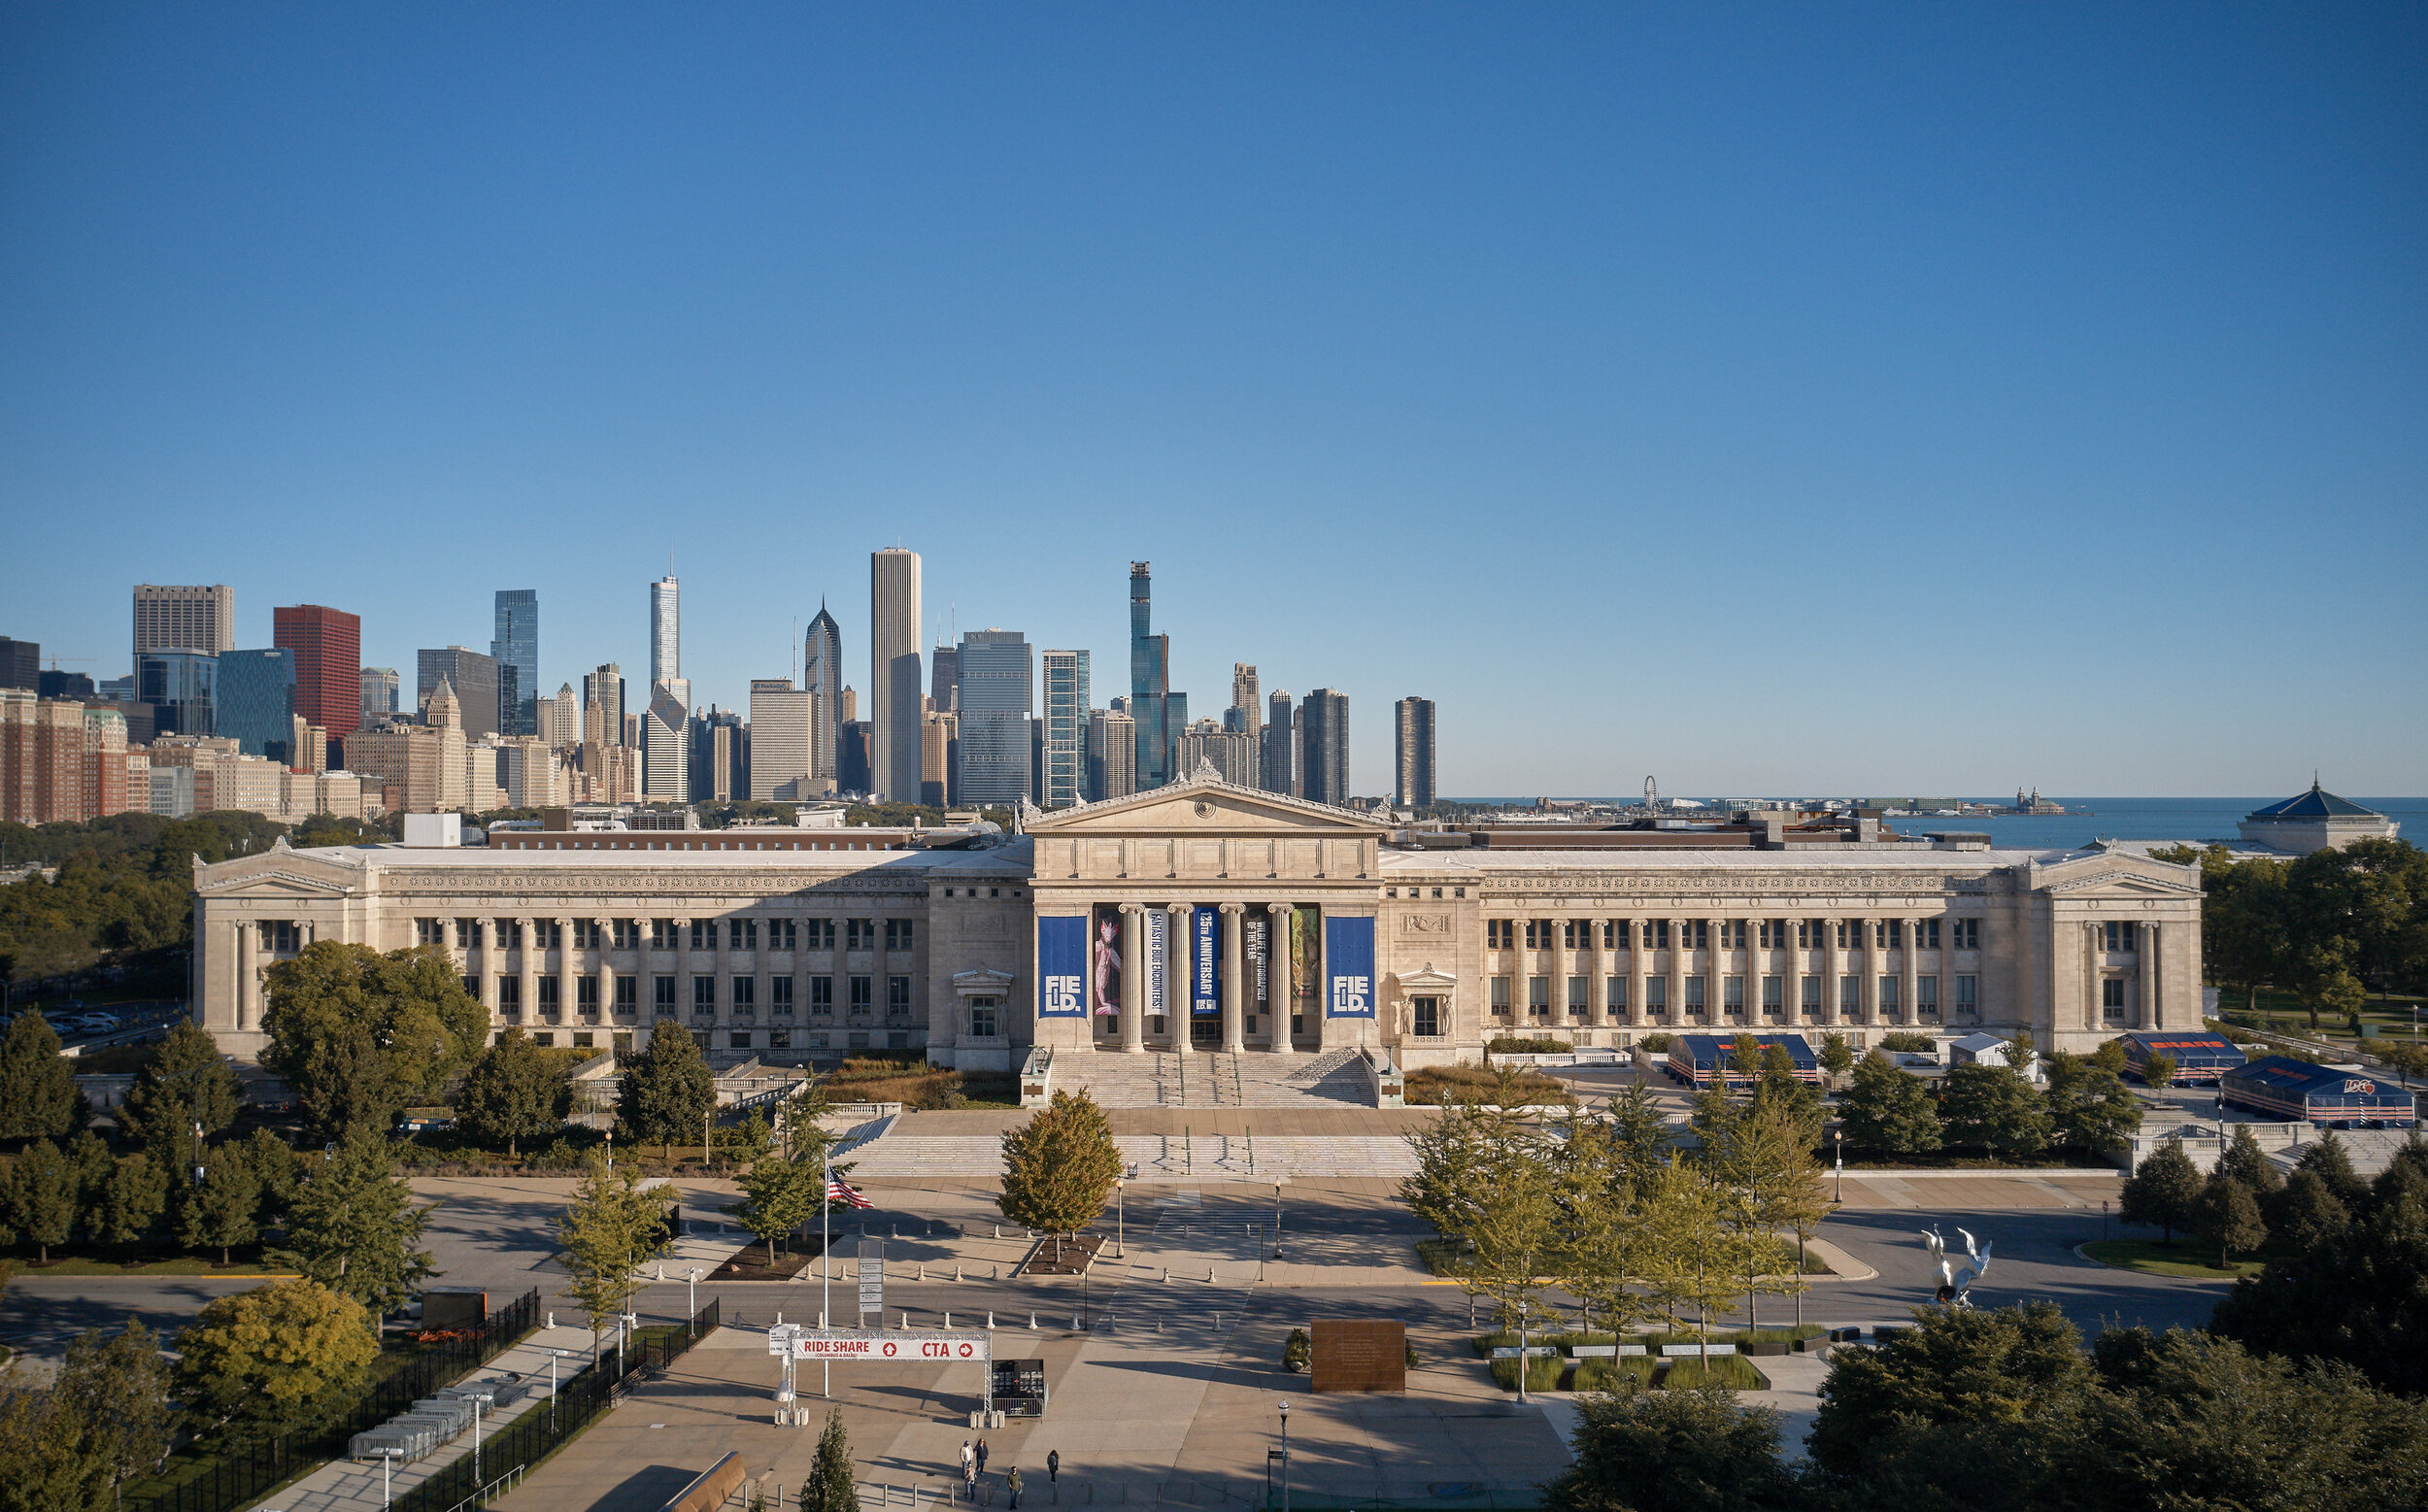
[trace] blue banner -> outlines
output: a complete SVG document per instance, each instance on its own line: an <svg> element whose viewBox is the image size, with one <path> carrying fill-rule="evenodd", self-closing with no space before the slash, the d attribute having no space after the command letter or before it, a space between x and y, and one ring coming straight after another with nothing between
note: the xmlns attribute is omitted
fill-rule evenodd
<svg viewBox="0 0 2428 1512"><path fill-rule="evenodd" d="M1194 948L1191 1010L1194 1017L1218 1017L1220 1013L1220 914L1215 908L1198 907L1194 910L1192 921L1192 936Z"/></svg>
<svg viewBox="0 0 2428 1512"><path fill-rule="evenodd" d="M1037 920L1038 1018L1086 1017L1087 920L1075 917L1045 917Z"/></svg>
<svg viewBox="0 0 2428 1512"><path fill-rule="evenodd" d="M1328 979L1326 1017L1335 1019L1372 1019L1376 1017L1374 919L1370 917L1338 917L1327 915L1324 920L1324 962Z"/></svg>
<svg viewBox="0 0 2428 1512"><path fill-rule="evenodd" d="M1168 1012L1168 996L1170 916L1163 907L1150 907L1143 918L1145 965L1143 988L1143 1016L1150 1019L1164 1017Z"/></svg>

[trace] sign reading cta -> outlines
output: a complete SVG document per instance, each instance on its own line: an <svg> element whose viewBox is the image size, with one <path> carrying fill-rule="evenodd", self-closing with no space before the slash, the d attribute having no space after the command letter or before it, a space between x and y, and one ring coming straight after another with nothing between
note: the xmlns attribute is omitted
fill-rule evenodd
<svg viewBox="0 0 2428 1512"><path fill-rule="evenodd" d="M1328 985L1326 1013L1332 1019L1372 1019L1376 1017L1375 969L1375 920L1371 917L1343 917L1328 915L1324 919L1323 965Z"/></svg>

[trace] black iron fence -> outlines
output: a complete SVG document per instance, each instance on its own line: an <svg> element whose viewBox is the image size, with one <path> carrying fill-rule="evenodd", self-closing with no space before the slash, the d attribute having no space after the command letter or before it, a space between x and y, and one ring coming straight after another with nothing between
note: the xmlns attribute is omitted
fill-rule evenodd
<svg viewBox="0 0 2428 1512"><path fill-rule="evenodd" d="M541 1295L535 1289L457 1336L437 1340L376 1385L350 1412L320 1430L272 1439L256 1446L226 1452L189 1470L177 1483L154 1493L129 1495L125 1512L230 1512L305 1469L345 1453L352 1435L388 1420L502 1352L533 1328L540 1319Z"/></svg>
<svg viewBox="0 0 2428 1512"><path fill-rule="evenodd" d="M580 1432L630 1387L665 1366L722 1322L720 1301L714 1298L691 1320L690 1327L649 1331L627 1342L622 1353L603 1348L598 1363L562 1383L554 1398L531 1406L483 1439L477 1456L467 1451L393 1501L398 1512L475 1512L505 1492L556 1447Z"/></svg>

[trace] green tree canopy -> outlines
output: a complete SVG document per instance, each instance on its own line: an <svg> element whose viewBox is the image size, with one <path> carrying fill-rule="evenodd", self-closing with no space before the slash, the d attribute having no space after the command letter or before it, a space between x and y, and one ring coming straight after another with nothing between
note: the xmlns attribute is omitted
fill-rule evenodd
<svg viewBox="0 0 2428 1512"><path fill-rule="evenodd" d="M2162 1227L2163 1242L2172 1244L2175 1230L2191 1226L2195 1217L2195 1206L2203 1187L2203 1177L2175 1140L2160 1140L2158 1149L2141 1160L2119 1192L2118 1216L2125 1222Z"/></svg>
<svg viewBox="0 0 2428 1512"><path fill-rule="evenodd" d="M65 1138L81 1126L73 1066L60 1055L61 1043L40 1012L18 1012L0 1040L0 1136Z"/></svg>
<svg viewBox="0 0 2428 1512"><path fill-rule="evenodd" d="M178 1394L210 1436L228 1443L247 1443L317 1425L349 1399L378 1349L367 1313L356 1300L308 1278L282 1281L212 1301L176 1338Z"/></svg>
<svg viewBox="0 0 2428 1512"><path fill-rule="evenodd" d="M1879 1445L1917 1427L1946 1425L2017 1425L2062 1422L2092 1374L2077 1332L2054 1302L2037 1301L1999 1310L1918 1308L1917 1324L1872 1348L1838 1353L1821 1391L1821 1407L1807 1446L1815 1463L1833 1477L1858 1478Z"/></svg>
<svg viewBox="0 0 2428 1512"><path fill-rule="evenodd" d="M747 1230L766 1243L770 1267L776 1262L776 1240L791 1232L825 1205L826 1185L822 1166L791 1160L774 1152L759 1156L740 1181L745 1200L728 1209L738 1217Z"/></svg>
<svg viewBox="0 0 2428 1512"><path fill-rule="evenodd" d="M126 1246L140 1243L153 1232L168 1209L169 1174L145 1152L137 1151L118 1162L108 1184L103 1222L95 1237L106 1243Z"/></svg>
<svg viewBox="0 0 2428 1512"><path fill-rule="evenodd" d="M169 1451L175 1416L170 1404L171 1370L152 1332L131 1317L118 1333L91 1327L69 1343L54 1389L64 1407L90 1432L107 1461L114 1482L119 1483L156 1466Z"/></svg>
<svg viewBox="0 0 2428 1512"><path fill-rule="evenodd" d="M126 1137L145 1147L166 1170L192 1164L192 1126L199 1122L206 1135L215 1134L234 1124L241 1092L234 1073L209 1032L189 1020L179 1020L138 1071L118 1110L118 1123Z"/></svg>
<svg viewBox="0 0 2428 1512"><path fill-rule="evenodd" d="M2263 1213L2272 1231L2290 1247L2301 1251L2316 1245L2331 1230L2341 1228L2351 1220L2349 1212L2314 1170L2297 1168L2285 1178L2282 1186L2274 1196L2263 1203Z"/></svg>
<svg viewBox="0 0 2428 1512"><path fill-rule="evenodd" d="M437 1273L428 1253L413 1248L426 1226L430 1208L416 1206L410 1187L398 1174L387 1139L358 1125L347 1134L332 1157L305 1163L304 1175L286 1214L285 1242L267 1257L355 1301L378 1317L403 1306L422 1281Z"/></svg>
<svg viewBox="0 0 2428 1512"><path fill-rule="evenodd" d="M2275 1165L2260 1148L2248 1126L2237 1124L2221 1157L2218 1169L2242 1184L2263 1202L2281 1188L2282 1180Z"/></svg>
<svg viewBox="0 0 2428 1512"><path fill-rule="evenodd" d="M1838 1031L1829 1031L1823 1035L1817 1058L1821 1065L1834 1083L1853 1068L1856 1058L1845 1034Z"/></svg>
<svg viewBox="0 0 2428 1512"><path fill-rule="evenodd" d="M66 1244L78 1216L80 1193L76 1173L56 1146L47 1139L37 1139L21 1151L10 1174L7 1194L7 1222L13 1231L37 1247L39 1260L47 1264L49 1248Z"/></svg>
<svg viewBox="0 0 2428 1512"><path fill-rule="evenodd" d="M398 1109L409 1102L435 1100L448 1079L467 1066L487 1037L488 1012L464 991L452 959L442 947L416 947L382 955L362 946L321 940L270 967L266 979L264 1065L287 1079L317 1138L336 1138L357 1124L386 1132Z"/></svg>
<svg viewBox="0 0 2428 1512"><path fill-rule="evenodd" d="M2211 1172L2193 1207L2193 1229L2205 1243L2218 1251L2218 1268L2228 1269L2235 1255L2254 1252L2266 1241L2267 1232L2257 1200L2249 1188L2222 1169Z"/></svg>
<svg viewBox="0 0 2428 1512"><path fill-rule="evenodd" d="M1714 1389L1658 1391L1636 1388L1632 1381L1618 1393L1580 1398L1572 1465L1544 1486L1544 1504L1550 1512L1750 1512L1795 1505L1794 1483L1779 1460L1782 1419L1772 1408L1739 1405L1735 1393Z"/></svg>
<svg viewBox="0 0 2428 1512"><path fill-rule="evenodd" d="M178 1241L188 1250L219 1250L221 1265L227 1264L229 1248L251 1243L259 1236L260 1184L244 1146L220 1143L207 1152L202 1182L190 1189L180 1207L177 1222Z"/></svg>
<svg viewBox="0 0 2428 1512"><path fill-rule="evenodd" d="M1005 1172L998 1207L1008 1221L1056 1235L1073 1234L1095 1223L1123 1176L1123 1160L1102 1110L1085 1091L1057 1091L1046 1107L1037 1110L1023 1124L1001 1137Z"/></svg>
<svg viewBox="0 0 2428 1512"><path fill-rule="evenodd" d="M2352 1164L2347 1147L2336 1131L2328 1128L2317 1140L2307 1145L2296 1162L2296 1169L2314 1173L2347 1211L2359 1209L2368 1199L2368 1188Z"/></svg>
<svg viewBox="0 0 2428 1512"><path fill-rule="evenodd" d="M850 1446L839 1408L831 1408L819 1440L811 1473L799 1492L799 1512L860 1512L860 1503Z"/></svg>
<svg viewBox="0 0 2428 1512"><path fill-rule="evenodd" d="M1941 1104L1944 1141L1952 1145L1984 1147L1997 1155L2013 1155L2043 1149L2052 1133L2052 1120L2043 1100L2016 1067L1973 1061L1950 1068L1942 1084Z"/></svg>
<svg viewBox="0 0 2428 1512"><path fill-rule="evenodd" d="M1873 1051L1855 1065L1852 1085L1839 1103L1840 1121L1847 1141L1861 1148L1890 1153L1916 1153L1938 1150L1942 1141L1939 1111L1928 1088L1920 1080L1895 1067L1885 1056Z"/></svg>
<svg viewBox="0 0 2428 1512"><path fill-rule="evenodd" d="M657 1142L670 1154L673 1143L703 1132L703 1121L715 1104L715 1080L693 1037L680 1028L670 1025L652 1032L645 1047L629 1065L621 1082L618 1118L619 1131L633 1144Z"/></svg>
<svg viewBox="0 0 2428 1512"><path fill-rule="evenodd" d="M474 1060L458 1092L455 1106L458 1125L484 1143L504 1144L511 1156L522 1139L538 1139L562 1128L572 1092L563 1075L544 1058L521 1026L510 1026Z"/></svg>
<svg viewBox="0 0 2428 1512"><path fill-rule="evenodd" d="M626 1309L638 1287L634 1268L663 1248L666 1189L646 1189L631 1162L610 1168L603 1152L592 1149L586 1159L584 1173L556 1226L556 1235L571 1281L568 1290L590 1316L595 1359L601 1333Z"/></svg>
<svg viewBox="0 0 2428 1512"><path fill-rule="evenodd" d="M2061 1052L2049 1058L2043 1096L2051 1126L2051 1138L2058 1144L2082 1151L2107 1152L2120 1149L2142 1123L2143 1109L2115 1070L2100 1065L2088 1058Z"/></svg>
<svg viewBox="0 0 2428 1512"><path fill-rule="evenodd" d="M2240 1280L2213 1313L2210 1329L2267 1354L2349 1363L2384 1390L2415 1397L2428 1393L2428 1355L2416 1343L2428 1335L2428 1209L2408 1197L2375 1211L2359 1222L2325 1227L2309 1247L2293 1256L2271 1260L2259 1278Z"/></svg>

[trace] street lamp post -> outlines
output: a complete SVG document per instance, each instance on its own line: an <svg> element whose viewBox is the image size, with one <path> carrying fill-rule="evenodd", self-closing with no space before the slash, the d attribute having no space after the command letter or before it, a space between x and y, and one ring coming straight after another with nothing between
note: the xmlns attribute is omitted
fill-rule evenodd
<svg viewBox="0 0 2428 1512"><path fill-rule="evenodd" d="M1285 1398L1279 1405L1282 1450L1282 1512L1290 1512L1290 1460L1288 1434L1290 1404Z"/></svg>
<svg viewBox="0 0 2428 1512"><path fill-rule="evenodd" d="M1833 1130L1836 1168L1834 1200L1842 1203L1843 1155L1843 1127Z"/></svg>
<svg viewBox="0 0 2428 1512"><path fill-rule="evenodd" d="M465 1397L472 1403L475 1412L474 1485L476 1490L482 1485L482 1410L485 1405L494 1404L494 1393L468 1393Z"/></svg>
<svg viewBox="0 0 2428 1512"><path fill-rule="evenodd" d="M1528 1303L1523 1297L1517 1301L1519 1327L1519 1350L1517 1363L1517 1372L1521 1404L1529 1401L1527 1386L1528 1347Z"/></svg>
<svg viewBox="0 0 2428 1512"><path fill-rule="evenodd" d="M392 1505L391 1495L392 1462L403 1455L403 1451L391 1448L383 1448L376 1451L380 1455L383 1467L383 1508Z"/></svg>
<svg viewBox="0 0 2428 1512"><path fill-rule="evenodd" d="M691 1321L688 1327L691 1337L696 1338L696 1284L702 1273L699 1267L691 1267L688 1273L689 1281L689 1308Z"/></svg>
<svg viewBox="0 0 2428 1512"><path fill-rule="evenodd" d="M1273 1228L1273 1244L1272 1259L1276 1260L1282 1258L1281 1244L1282 1199L1282 1189L1285 1179L1277 1176L1275 1182L1275 1215Z"/></svg>
<svg viewBox="0 0 2428 1512"><path fill-rule="evenodd" d="M569 1351L551 1347L548 1351L550 1356L551 1377L550 1409L552 1434L556 1430L556 1402L558 1387L557 1366L558 1360L568 1355Z"/></svg>
<svg viewBox="0 0 2428 1512"><path fill-rule="evenodd" d="M1126 1179L1119 1179L1117 1183L1117 1259L1126 1259Z"/></svg>

